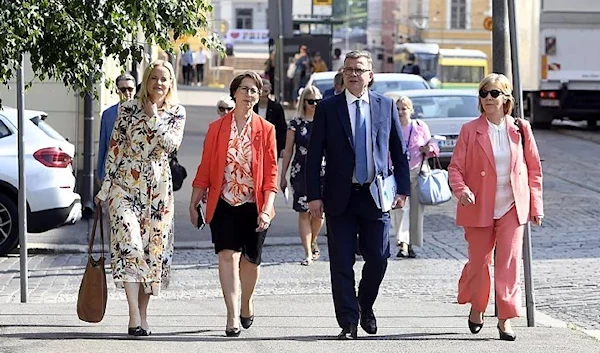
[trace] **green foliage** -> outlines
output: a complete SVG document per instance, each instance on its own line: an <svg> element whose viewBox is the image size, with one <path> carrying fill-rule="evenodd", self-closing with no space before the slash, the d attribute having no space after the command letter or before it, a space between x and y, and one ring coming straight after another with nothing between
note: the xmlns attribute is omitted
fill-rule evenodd
<svg viewBox="0 0 600 353"><path fill-rule="evenodd" d="M115 57L124 66L129 58L140 62L146 55L143 44L137 43L132 39L137 38L138 31L144 35L148 43L155 43L168 52L172 52L171 40L184 36L193 36L208 27L208 14L213 10L208 0L0 0L0 81L5 84L15 76L19 63L19 53L29 53L33 71L40 80L51 78L58 80L84 94L88 92L96 95L94 82L100 82L103 78L102 68L106 57ZM224 49L217 37L212 35L201 40L210 48Z"/></svg>

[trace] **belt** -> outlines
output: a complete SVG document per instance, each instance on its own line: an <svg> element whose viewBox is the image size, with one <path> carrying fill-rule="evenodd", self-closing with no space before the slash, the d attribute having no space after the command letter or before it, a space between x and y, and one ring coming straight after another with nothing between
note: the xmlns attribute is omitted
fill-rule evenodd
<svg viewBox="0 0 600 353"><path fill-rule="evenodd" d="M371 183L360 184L358 183L352 183L352 188L358 190L362 189L366 189L370 188Z"/></svg>

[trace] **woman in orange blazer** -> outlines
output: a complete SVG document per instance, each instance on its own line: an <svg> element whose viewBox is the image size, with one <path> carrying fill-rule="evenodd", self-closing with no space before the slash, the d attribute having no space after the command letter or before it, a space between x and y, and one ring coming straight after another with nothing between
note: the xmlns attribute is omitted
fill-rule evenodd
<svg viewBox="0 0 600 353"><path fill-rule="evenodd" d="M248 71L235 77L230 86L230 94L235 102L234 110L210 124L204 143L202 158L192 185L193 189L189 210L192 224L197 227L198 217L197 206L206 199L206 222L210 224L215 251L218 255L219 276L227 310L226 336L237 337L240 333L239 322L246 329L252 325L254 319L252 297L258 279L262 250L267 230L274 215L274 201L277 190L277 158L274 126L252 111L252 107L257 103L262 87L262 79L254 72ZM238 311L239 289L241 281L241 307Z"/></svg>
<svg viewBox="0 0 600 353"><path fill-rule="evenodd" d="M510 325L509 319L518 317L521 302L519 272L519 261L521 256L524 225L530 220L536 225L541 225L543 216L542 185L542 172L537 146L529 123L520 119L520 128L509 114L513 108L512 86L506 76L499 74L489 74L479 85L479 109L483 114L477 119L462 126L449 168L449 182L458 200L456 223L464 228L468 247L468 261L463 270L459 283L458 304L472 303L468 322L471 333L478 333L483 326L483 318L490 296L490 279L489 266L492 262L494 246L496 249L496 258L494 268L498 310L498 329L501 340L515 341L516 336Z"/></svg>

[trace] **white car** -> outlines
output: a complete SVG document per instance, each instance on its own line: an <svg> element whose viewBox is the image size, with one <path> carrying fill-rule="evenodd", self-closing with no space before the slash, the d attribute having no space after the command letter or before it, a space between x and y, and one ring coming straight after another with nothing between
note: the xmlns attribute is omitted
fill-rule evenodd
<svg viewBox="0 0 600 353"><path fill-rule="evenodd" d="M73 223L81 218L81 197L74 191L75 181L72 164L75 148L44 121L46 114L38 111L25 110L25 123L24 134L25 146L24 150L27 206L28 210L27 220L28 232L39 233L55 228L67 223ZM0 112L0 254L6 254L18 245L18 165L17 132L18 123L17 110L5 107Z"/></svg>
<svg viewBox="0 0 600 353"><path fill-rule="evenodd" d="M479 117L481 114L478 109L478 92L467 90L455 90L433 89L431 90L423 90L391 92L385 94L395 100L403 96L407 96L412 100L415 113L413 117L425 121L429 127L431 134L444 136L446 140L437 142L440 148L440 153L439 157L442 164L448 164L451 158L462 125Z"/></svg>
<svg viewBox="0 0 600 353"><path fill-rule="evenodd" d="M384 94L391 91L410 90L430 89L430 87L426 81L420 76L416 75L399 73L375 73L374 75L373 84L370 89L379 93ZM334 78L337 73L336 71L329 71L325 72L313 73L306 84L318 87L322 94L328 89L333 88L333 84Z"/></svg>

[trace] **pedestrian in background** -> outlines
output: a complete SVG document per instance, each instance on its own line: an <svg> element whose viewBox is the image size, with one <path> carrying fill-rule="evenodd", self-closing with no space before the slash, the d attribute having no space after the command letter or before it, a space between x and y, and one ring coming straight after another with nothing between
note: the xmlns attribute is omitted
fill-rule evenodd
<svg viewBox="0 0 600 353"><path fill-rule="evenodd" d="M199 50L195 52L193 57L195 69L196 77L196 85L201 87L204 83L204 68L207 61L207 52L204 47L199 49Z"/></svg>
<svg viewBox="0 0 600 353"><path fill-rule="evenodd" d="M225 96L223 97L217 101L216 108L217 106L217 112L219 117L223 117L226 115L235 108L235 103L231 97L229 96Z"/></svg>
<svg viewBox="0 0 600 353"><path fill-rule="evenodd" d="M287 126L284 109L279 103L269 98L272 87L270 82L266 79L262 79L263 85L258 103L254 107L253 109L255 113L264 118L275 126L276 133L277 155L279 156L285 147L286 139Z"/></svg>
<svg viewBox="0 0 600 353"><path fill-rule="evenodd" d="M193 189L189 209L191 222L195 227L199 227L197 207L206 199L206 221L210 226L213 241L218 258L220 282L227 310L226 337L236 337L240 335L240 324L247 329L253 324L254 318L253 293L258 280L263 246L267 231L275 214L274 201L277 190L277 163L275 129L273 125L252 111L259 98L262 87L262 80L258 74L252 71L247 71L235 77L230 86L230 94L235 102L235 109L210 124L204 143L202 158L192 185ZM241 309L238 304L240 298L240 281L241 283Z"/></svg>
<svg viewBox="0 0 600 353"><path fill-rule="evenodd" d="M190 48L189 44L187 44L181 60L182 66L182 70L184 78L184 85L191 85L193 81L194 73L194 53Z"/></svg>
<svg viewBox="0 0 600 353"><path fill-rule="evenodd" d="M369 51L353 51L346 55L343 72L346 89L344 93L322 101L317 107L310 139L306 168L307 199L312 217L320 218L327 214L328 244L334 306L338 324L342 329L337 339L356 339L358 323L369 334L377 334L377 324L373 309L381 283L384 277L390 252L389 234L390 214L378 207L371 193L370 188L376 177L390 177L393 164L393 176L397 184L397 192L391 204L392 208L403 207L410 190L408 163L402 149L401 131L396 107L393 100L367 88L373 79L373 61ZM357 233L360 251L365 261L358 290L356 295L354 270ZM324 181L321 185L323 156L326 164Z"/></svg>
<svg viewBox="0 0 600 353"><path fill-rule="evenodd" d="M468 249L468 261L463 270L458 285L458 304L471 303L468 325L472 333L479 333L484 323L483 315L487 307L490 295L490 276L489 269L495 248L494 274L499 334L501 340L515 341L516 336L510 324L510 319L518 317L521 305L520 284L520 265L524 226L530 220L536 225L541 225L543 216L542 181L542 170L537 146L529 123L521 119L516 120L509 115L513 108L512 86L507 77L501 74L490 74L482 80L479 86L479 109L482 114L479 118L464 125L461 129L449 168L449 182L454 194L459 200L457 207L456 223L464 228Z"/></svg>
<svg viewBox="0 0 600 353"><path fill-rule="evenodd" d="M299 215L299 230L301 241L304 251L304 257L300 265L308 266L321 255L316 241L323 225L324 219L320 217L314 217L309 213L306 190L306 183L305 172L310 136L313 124L313 120L316 108L322 98L319 89L315 86L307 86L300 95L297 116L290 121L287 134L286 145L283 155L282 170L280 178L280 190L285 191L288 185L287 178L287 171L293 156L292 168L290 174L290 180L293 191L293 202L292 207ZM321 170L321 178L324 174L324 164Z"/></svg>
<svg viewBox="0 0 600 353"><path fill-rule="evenodd" d="M340 71L334 77L334 86L331 88L326 90L323 94L323 99L342 93L344 90L343 75Z"/></svg>
<svg viewBox="0 0 600 353"><path fill-rule="evenodd" d="M168 159L169 154L177 150L182 141L186 114L184 107L178 104L174 70L171 64L158 59L145 69L139 98L121 104L118 117L113 130L106 162L106 174L100 190L96 196L96 204L101 205L107 201L111 226L111 257L112 273L116 284L125 288L129 311L128 335L147 336L151 334L147 319L147 311L150 295L158 295L161 287L166 288L168 284L173 252L173 227L174 203L172 182Z"/></svg>
<svg viewBox="0 0 600 353"><path fill-rule="evenodd" d="M311 61L310 57L308 53L308 49L306 45L300 45L298 53L294 54L293 61L295 65L295 69L293 79L292 102L297 109L296 103L300 93L300 89L303 89L306 85L307 82L310 75L310 65Z"/></svg>
<svg viewBox="0 0 600 353"><path fill-rule="evenodd" d="M391 211L391 216L399 250L396 257L411 258L417 257L412 246L423 247L423 235L424 205L420 204L418 198L418 176L422 169L429 170L428 158L437 155L440 149L431 139L431 134L428 126L424 121L411 118L414 113L413 104L409 97L403 96L396 101L404 143L403 149L409 162L411 190L411 195L404 207Z"/></svg>
<svg viewBox="0 0 600 353"><path fill-rule="evenodd" d="M121 103L133 100L136 93L136 83L134 77L129 74L122 74L117 77L115 81L120 102L106 109L102 114L101 119L96 172L96 176L98 185L101 185L105 175L105 164L106 158L109 148L109 144L113 128L118 115Z"/></svg>

